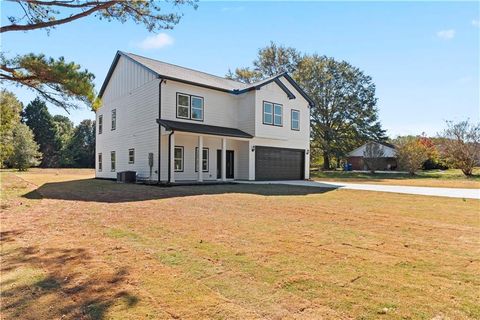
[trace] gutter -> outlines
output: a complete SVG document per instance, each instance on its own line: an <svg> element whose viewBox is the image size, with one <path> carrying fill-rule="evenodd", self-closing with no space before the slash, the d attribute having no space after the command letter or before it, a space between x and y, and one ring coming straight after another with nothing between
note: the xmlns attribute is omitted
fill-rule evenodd
<svg viewBox="0 0 480 320"><path fill-rule="evenodd" d="M158 163L157 176L158 174L157 184L161 184L161 126L159 123L158 134L158 161L157 159ZM163 78L159 77L160 80L159 85L159 92L158 111L158 115L157 124L159 119L161 119L161 109L162 105L161 101L162 97L161 92L161 86L164 80Z"/></svg>
<svg viewBox="0 0 480 320"><path fill-rule="evenodd" d="M169 135L168 148L168 179L167 184L169 184L171 180L171 169L170 171L171 165L171 137L174 133L174 131L173 129Z"/></svg>

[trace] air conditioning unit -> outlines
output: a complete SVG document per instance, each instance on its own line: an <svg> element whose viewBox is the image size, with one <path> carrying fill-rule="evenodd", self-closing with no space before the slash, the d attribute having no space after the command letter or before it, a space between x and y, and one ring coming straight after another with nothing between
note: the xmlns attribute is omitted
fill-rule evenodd
<svg viewBox="0 0 480 320"><path fill-rule="evenodd" d="M136 183L136 172L134 171L125 171L121 172L118 172L117 175L117 182L128 183Z"/></svg>

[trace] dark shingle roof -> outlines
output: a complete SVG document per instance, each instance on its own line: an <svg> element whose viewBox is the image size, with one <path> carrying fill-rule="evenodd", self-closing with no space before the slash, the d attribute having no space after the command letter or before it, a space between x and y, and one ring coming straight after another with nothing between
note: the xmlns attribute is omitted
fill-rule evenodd
<svg viewBox="0 0 480 320"><path fill-rule="evenodd" d="M224 136L243 138L252 138L253 136L245 132L238 129L225 127L215 126L196 123L185 122L168 120L157 120L158 123L168 130L180 131L187 132Z"/></svg>

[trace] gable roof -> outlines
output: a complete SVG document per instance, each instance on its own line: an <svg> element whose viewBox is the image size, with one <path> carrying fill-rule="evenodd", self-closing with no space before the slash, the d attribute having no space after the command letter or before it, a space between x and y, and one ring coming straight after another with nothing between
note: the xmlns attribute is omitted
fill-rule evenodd
<svg viewBox="0 0 480 320"><path fill-rule="evenodd" d="M274 81L287 95L290 99L294 99L295 95L278 79L284 77L308 102L311 107L314 103L290 76L286 73L282 73L260 81L251 84L247 84L233 80L213 75L203 72L156 60L130 53L126 53L121 51L117 51L116 55L99 92L99 98L103 96L109 81L120 58L122 56L130 60L153 73L159 78L181 82L193 85L221 91L233 94L238 94L257 89Z"/></svg>
<svg viewBox="0 0 480 320"><path fill-rule="evenodd" d="M356 148L347 154L347 156L354 154L354 153L362 148L367 145L371 143L375 143L383 146L394 150L396 149L395 145L386 142L380 141L369 141Z"/></svg>

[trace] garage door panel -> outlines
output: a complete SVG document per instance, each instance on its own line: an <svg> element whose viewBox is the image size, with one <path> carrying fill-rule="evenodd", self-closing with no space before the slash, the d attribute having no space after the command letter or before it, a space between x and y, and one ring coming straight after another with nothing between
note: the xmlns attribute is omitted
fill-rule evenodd
<svg viewBox="0 0 480 320"><path fill-rule="evenodd" d="M300 180L304 178L304 165L305 159L304 150L255 146L255 170L256 180Z"/></svg>

